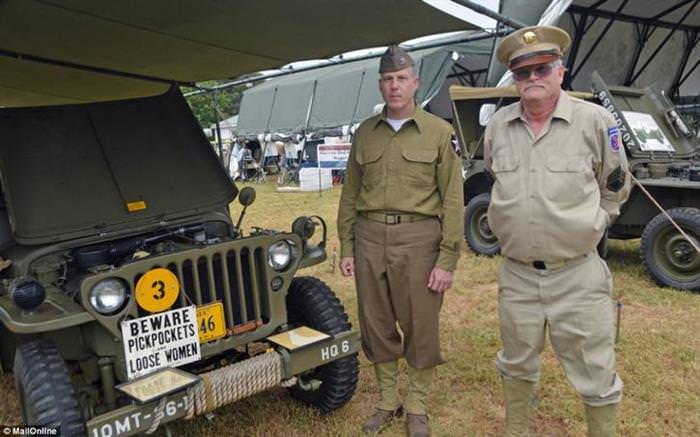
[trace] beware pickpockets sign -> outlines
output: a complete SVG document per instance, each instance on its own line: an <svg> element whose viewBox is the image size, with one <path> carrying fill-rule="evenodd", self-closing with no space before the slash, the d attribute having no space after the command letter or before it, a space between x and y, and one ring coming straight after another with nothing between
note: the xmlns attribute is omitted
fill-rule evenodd
<svg viewBox="0 0 700 437"><path fill-rule="evenodd" d="M176 367L199 360L201 356L200 344L195 306L189 306L125 321L121 323L124 350L128 380L148 374L164 367Z"/></svg>

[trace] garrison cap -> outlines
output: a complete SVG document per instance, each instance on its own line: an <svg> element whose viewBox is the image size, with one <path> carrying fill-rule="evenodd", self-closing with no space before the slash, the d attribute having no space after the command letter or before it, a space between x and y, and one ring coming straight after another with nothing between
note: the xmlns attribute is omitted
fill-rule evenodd
<svg viewBox="0 0 700 437"><path fill-rule="evenodd" d="M498 60L512 70L517 67L535 64L550 61L561 57L568 48L571 41L567 32L557 27L551 26L529 26L518 30L510 34L502 40L497 49L497 56Z"/></svg>
<svg viewBox="0 0 700 437"><path fill-rule="evenodd" d="M413 67L414 62L410 55L397 45L390 45L380 59L379 74L398 71L408 67Z"/></svg>

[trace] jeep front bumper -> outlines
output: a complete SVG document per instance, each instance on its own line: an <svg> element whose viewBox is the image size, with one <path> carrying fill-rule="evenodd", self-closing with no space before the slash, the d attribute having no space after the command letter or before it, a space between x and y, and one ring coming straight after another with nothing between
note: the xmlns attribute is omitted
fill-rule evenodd
<svg viewBox="0 0 700 437"><path fill-rule="evenodd" d="M88 437L113 437L153 432L159 425L183 418L190 418L210 411L239 399L272 387L312 369L358 352L360 347L360 337L356 331L347 331L333 337L329 337L305 346L294 348L279 346L264 354L263 359L270 358L267 362L277 362L280 370L262 369L254 363L261 355L199 375L202 380L197 386L176 392L141 405L136 402L93 418L86 423ZM221 395L221 390L232 395L228 397L229 401ZM266 381L255 383L263 374Z"/></svg>

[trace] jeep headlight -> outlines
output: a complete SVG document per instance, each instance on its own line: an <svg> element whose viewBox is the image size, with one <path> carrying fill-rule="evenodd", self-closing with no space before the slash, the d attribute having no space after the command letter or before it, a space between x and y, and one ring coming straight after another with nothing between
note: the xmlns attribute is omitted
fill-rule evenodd
<svg viewBox="0 0 700 437"><path fill-rule="evenodd" d="M89 293L89 302L95 310L101 314L112 314L117 312L123 307L128 295L128 286L123 280L116 278L108 278L99 282L92 287Z"/></svg>
<svg viewBox="0 0 700 437"><path fill-rule="evenodd" d="M288 266L292 260L293 251L289 242L285 240L279 240L268 247L268 263L275 271L281 271L288 267Z"/></svg>

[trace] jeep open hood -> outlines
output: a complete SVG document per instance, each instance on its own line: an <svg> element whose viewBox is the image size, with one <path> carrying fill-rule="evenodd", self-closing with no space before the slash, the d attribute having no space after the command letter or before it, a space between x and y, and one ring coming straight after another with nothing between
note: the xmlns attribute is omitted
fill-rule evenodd
<svg viewBox="0 0 700 437"><path fill-rule="evenodd" d="M223 169L181 94L173 87L163 95L139 99L78 105L0 110L0 172L15 239L22 244L38 244L119 230L128 225L166 220L226 205L235 198L237 191Z"/></svg>

